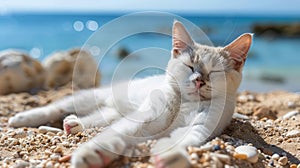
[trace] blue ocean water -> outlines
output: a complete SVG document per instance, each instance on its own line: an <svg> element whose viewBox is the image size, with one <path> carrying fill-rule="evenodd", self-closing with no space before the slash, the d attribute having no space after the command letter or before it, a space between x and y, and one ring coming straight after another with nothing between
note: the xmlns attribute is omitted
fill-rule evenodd
<svg viewBox="0 0 300 168"><path fill-rule="evenodd" d="M89 48L99 63L103 78L101 83L108 84L113 80L113 76L122 79L131 78L132 76L139 77L150 74L161 73L166 65L170 55L171 43L171 37L168 35L171 30L172 23L175 18L179 20L186 19L185 22L190 22L196 26L200 27L204 34L197 34L197 30L190 26L186 26L197 41L217 46L224 46L243 33L250 32L253 25L259 23L300 23L300 17L275 17L253 16L224 16L212 15L208 16L204 15L199 16L195 15L181 15L182 18L178 17L146 16L142 15L116 24L109 24L114 20L118 19L122 15L114 14L15 14L0 15L0 50L12 48L23 50L27 52L32 56L42 61L46 57L53 52L68 49L75 47ZM268 39L254 36L254 42L244 69L244 78L240 90L266 91L282 89L295 92L300 92L300 54L299 50L300 42L300 38L282 38ZM120 48L125 48L132 54L124 60L120 60L117 56L117 53ZM101 46L105 46L109 50L104 50ZM116 68L119 68L120 73L116 73ZM107 31L101 31L103 27ZM130 35L130 31L136 32ZM275 80L265 80L266 78ZM110 39L118 39L113 41ZM156 70L152 68L156 66ZM105 56L100 58L100 55Z"/></svg>

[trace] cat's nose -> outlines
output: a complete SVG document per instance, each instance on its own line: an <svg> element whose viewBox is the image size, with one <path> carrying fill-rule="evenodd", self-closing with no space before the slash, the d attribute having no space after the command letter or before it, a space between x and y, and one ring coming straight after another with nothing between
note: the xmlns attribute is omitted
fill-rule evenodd
<svg viewBox="0 0 300 168"><path fill-rule="evenodd" d="M195 81L196 88L199 89L206 84L205 83L205 82L199 78L198 77Z"/></svg>
<svg viewBox="0 0 300 168"><path fill-rule="evenodd" d="M197 89L200 89L204 84L205 86L205 83L202 79L202 77L200 73L198 72L196 72L192 74L189 79L194 83L195 83Z"/></svg>

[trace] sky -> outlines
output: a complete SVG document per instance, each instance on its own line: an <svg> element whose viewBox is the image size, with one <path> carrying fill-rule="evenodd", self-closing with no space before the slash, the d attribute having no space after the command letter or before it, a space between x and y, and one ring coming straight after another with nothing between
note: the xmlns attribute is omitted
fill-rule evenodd
<svg viewBox="0 0 300 168"><path fill-rule="evenodd" d="M0 0L0 13L31 12L64 12L68 13L92 12L96 13L107 12L132 12L149 10L184 13L210 13L214 14L227 13L255 14L284 15L300 15L300 0Z"/></svg>

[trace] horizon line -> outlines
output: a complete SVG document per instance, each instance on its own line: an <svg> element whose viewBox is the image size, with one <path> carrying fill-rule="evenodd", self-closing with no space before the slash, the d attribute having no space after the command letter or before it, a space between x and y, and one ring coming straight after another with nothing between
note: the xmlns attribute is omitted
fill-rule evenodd
<svg viewBox="0 0 300 168"><path fill-rule="evenodd" d="M282 13L274 12L257 12L253 13L252 11L233 11L235 12L229 11L225 11L227 10L217 12L209 11L183 11L175 10L171 11L153 10L125 10L121 11L113 10L107 10L97 11L93 10L89 11L85 10L77 11L79 10L70 10L66 11L56 10L49 10L43 11L37 10L31 11L33 10L21 10L17 11L4 11L0 12L0 18L1 16L10 15L23 15L27 14L31 15L38 14L47 14L60 15L64 14L69 15L80 15L84 14L93 15L124 15L133 13L151 11L156 12L171 13L179 15L183 15L187 16L191 15L210 16L216 16L225 15L224 17L232 16L239 17L247 17L252 16L256 17L260 16L265 17L300 17L300 12L286 12Z"/></svg>

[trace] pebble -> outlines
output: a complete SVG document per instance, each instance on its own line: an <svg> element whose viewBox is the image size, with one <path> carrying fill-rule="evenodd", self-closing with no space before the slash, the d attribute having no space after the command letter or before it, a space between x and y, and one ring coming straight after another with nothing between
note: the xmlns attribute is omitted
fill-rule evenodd
<svg viewBox="0 0 300 168"><path fill-rule="evenodd" d="M278 137L277 140L279 143L283 142L284 139L282 137Z"/></svg>
<svg viewBox="0 0 300 168"><path fill-rule="evenodd" d="M295 108L296 106L297 105L293 102L290 101L288 102L287 103L288 108Z"/></svg>
<svg viewBox="0 0 300 168"><path fill-rule="evenodd" d="M256 148L252 146L240 146L236 148L235 151L237 154L236 153L235 158L244 159L245 159L252 163L256 163L258 160L258 153Z"/></svg>
<svg viewBox="0 0 300 168"><path fill-rule="evenodd" d="M18 153L19 152L14 152L13 155L14 158L16 158L20 157Z"/></svg>
<svg viewBox="0 0 300 168"><path fill-rule="evenodd" d="M60 147L56 147L54 150L55 153L61 153L62 152L62 148Z"/></svg>
<svg viewBox="0 0 300 168"><path fill-rule="evenodd" d="M38 165L41 161L40 160L30 159L29 162L33 165Z"/></svg>
<svg viewBox="0 0 300 168"><path fill-rule="evenodd" d="M275 160L278 160L280 158L279 154L275 153L274 153L271 158Z"/></svg>
<svg viewBox="0 0 300 168"><path fill-rule="evenodd" d="M240 95L238 98L238 102L245 103L249 101L254 101L256 99L255 96L250 94L251 95Z"/></svg>
<svg viewBox="0 0 300 168"><path fill-rule="evenodd" d="M67 162L71 159L71 155L67 155L62 157L59 159L59 162Z"/></svg>
<svg viewBox="0 0 300 168"><path fill-rule="evenodd" d="M235 148L235 147L231 145L227 145L225 148L227 152L231 153L234 152Z"/></svg>
<svg viewBox="0 0 300 168"><path fill-rule="evenodd" d="M62 132L62 130L57 128L46 126L41 126L38 128L40 133L45 133L50 132L55 133Z"/></svg>
<svg viewBox="0 0 300 168"><path fill-rule="evenodd" d="M274 160L270 160L269 164L268 165L268 166L273 167L275 167L274 162Z"/></svg>
<svg viewBox="0 0 300 168"><path fill-rule="evenodd" d="M61 144L66 147L69 147L70 145L70 143L66 141L63 141Z"/></svg>
<svg viewBox="0 0 300 168"><path fill-rule="evenodd" d="M203 151L210 151L212 149L213 145L208 143L209 144L206 144L200 147L200 150Z"/></svg>
<svg viewBox="0 0 300 168"><path fill-rule="evenodd" d="M298 130L291 130L293 131L290 131L285 135L289 138L299 137L300 135L300 131Z"/></svg>
<svg viewBox="0 0 300 168"><path fill-rule="evenodd" d="M221 149L220 145L213 145L212 150L215 151L220 150Z"/></svg>
<svg viewBox="0 0 300 168"><path fill-rule="evenodd" d="M22 130L20 130L16 131L16 134L12 137L17 138L20 139L18 138L23 138L27 136L26 132Z"/></svg>
<svg viewBox="0 0 300 168"><path fill-rule="evenodd" d="M288 160L289 159L285 156L282 157L281 156L278 160L278 162L281 166L285 166L287 164Z"/></svg>
<svg viewBox="0 0 300 168"><path fill-rule="evenodd" d="M16 163L17 164L13 167L18 168L25 168L29 166L30 164L28 162L20 160L17 160Z"/></svg>
<svg viewBox="0 0 300 168"><path fill-rule="evenodd" d="M233 157L237 159L246 160L248 158L246 154L236 153L235 152L233 156L235 156Z"/></svg>
<svg viewBox="0 0 300 168"><path fill-rule="evenodd" d="M217 167L217 168L221 167L219 168L223 167L223 163L216 157L215 158L214 156L210 158L214 161L214 166L211 167Z"/></svg>
<svg viewBox="0 0 300 168"><path fill-rule="evenodd" d="M211 157L215 157L222 161L226 163L230 163L230 157L228 155L215 153L210 153Z"/></svg>
<svg viewBox="0 0 300 168"><path fill-rule="evenodd" d="M50 156L51 160L55 161L59 161L60 157L60 155L56 153L55 153Z"/></svg>
<svg viewBox="0 0 300 168"><path fill-rule="evenodd" d="M238 98L238 102L240 102L244 103L248 101L248 99L246 95L240 95Z"/></svg>
<svg viewBox="0 0 300 168"><path fill-rule="evenodd" d="M57 135L60 136L64 135L64 132L60 131L62 132L58 132Z"/></svg>
<svg viewBox="0 0 300 168"><path fill-rule="evenodd" d="M36 168L44 168L44 165L43 164L39 164L34 167Z"/></svg>
<svg viewBox="0 0 300 168"><path fill-rule="evenodd" d="M224 165L224 168L236 168L234 166L228 165Z"/></svg>
<svg viewBox="0 0 300 168"><path fill-rule="evenodd" d="M10 158L5 158L3 161L3 163L8 163L12 161L12 159Z"/></svg>
<svg viewBox="0 0 300 168"><path fill-rule="evenodd" d="M251 119L247 116L239 113L234 113L233 116L233 118L240 119L248 120Z"/></svg>
<svg viewBox="0 0 300 168"><path fill-rule="evenodd" d="M253 115L258 117L260 119L265 118L266 116L266 118L275 120L276 119L276 115L274 115L274 114L268 107L264 106L261 106L254 108L254 112Z"/></svg>
<svg viewBox="0 0 300 168"><path fill-rule="evenodd" d="M297 165L296 164L292 164L291 163L290 168L297 168Z"/></svg>
<svg viewBox="0 0 300 168"><path fill-rule="evenodd" d="M50 160L49 162L47 162L45 167L48 168L53 168L53 164Z"/></svg>
<svg viewBox="0 0 300 168"><path fill-rule="evenodd" d="M190 155L192 161L193 160L198 160L199 158L197 154L195 153L193 153Z"/></svg>
<svg viewBox="0 0 300 168"><path fill-rule="evenodd" d="M284 120L287 119L291 118L291 117L299 114L299 111L297 110L293 110L295 111L291 111L287 113L282 117Z"/></svg>
<svg viewBox="0 0 300 168"><path fill-rule="evenodd" d="M57 135L53 132L47 132L46 135L53 136Z"/></svg>

